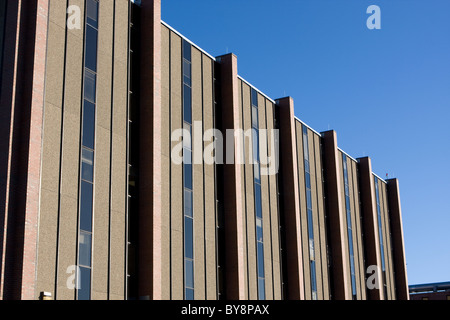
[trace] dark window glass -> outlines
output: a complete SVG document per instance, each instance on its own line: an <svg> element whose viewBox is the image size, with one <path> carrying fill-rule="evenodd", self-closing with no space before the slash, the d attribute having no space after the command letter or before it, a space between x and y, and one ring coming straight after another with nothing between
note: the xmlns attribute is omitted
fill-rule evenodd
<svg viewBox="0 0 450 320"><path fill-rule="evenodd" d="M308 230L310 239L312 239L314 238L313 231L313 216L312 209L307 209L308 226Z"/></svg>
<svg viewBox="0 0 450 320"><path fill-rule="evenodd" d="M309 189L306 190L307 196L307 207L308 209L312 209L312 197L311 190Z"/></svg>
<svg viewBox="0 0 450 320"><path fill-rule="evenodd" d="M307 160L304 161L305 168L305 172L308 173L310 172L310 168L309 161Z"/></svg>
<svg viewBox="0 0 450 320"><path fill-rule="evenodd" d="M185 257L191 259L193 259L193 219L188 217L185 217L184 221L185 221L185 233L184 237L185 247Z"/></svg>
<svg viewBox="0 0 450 320"><path fill-rule="evenodd" d="M189 165L192 164L192 153L190 149L184 148L183 153L183 162L185 165Z"/></svg>
<svg viewBox="0 0 450 320"><path fill-rule="evenodd" d="M185 286L188 288L194 288L194 276L193 261L189 259L185 259Z"/></svg>
<svg viewBox="0 0 450 320"><path fill-rule="evenodd" d="M258 218L257 220L256 218L256 233L257 241L259 242L263 242L263 231L262 220Z"/></svg>
<svg viewBox="0 0 450 320"><path fill-rule="evenodd" d="M191 63L188 61L184 59L183 60L183 80L185 85L191 86Z"/></svg>
<svg viewBox="0 0 450 320"><path fill-rule="evenodd" d="M350 201L350 197L348 196L344 197L346 198L346 207L349 212L351 210Z"/></svg>
<svg viewBox="0 0 450 320"><path fill-rule="evenodd" d="M79 264L83 266L90 267L91 267L91 234L82 231L81 233L80 231L79 250Z"/></svg>
<svg viewBox="0 0 450 320"><path fill-rule="evenodd" d="M81 180L81 194L80 205L81 209L80 216L80 229L85 231L92 232L92 219L93 197L93 185L90 183Z"/></svg>
<svg viewBox="0 0 450 320"><path fill-rule="evenodd" d="M259 278L263 278L265 277L264 272L264 247L263 243L259 242L257 242L257 256L258 268L257 266L258 272L258 276Z"/></svg>
<svg viewBox="0 0 450 320"><path fill-rule="evenodd" d="M258 281L258 299L261 300L265 300L265 279L263 278L259 278Z"/></svg>
<svg viewBox="0 0 450 320"><path fill-rule="evenodd" d="M193 198L192 191L185 189L184 192L184 215L188 216L189 217L193 217L193 208L192 206L193 202Z"/></svg>
<svg viewBox="0 0 450 320"><path fill-rule="evenodd" d="M253 147L252 145L253 151L253 158L254 162L259 162L260 157L259 156L260 151L259 148L259 131L254 129L252 129L252 141Z"/></svg>
<svg viewBox="0 0 450 320"><path fill-rule="evenodd" d="M311 271L311 280L312 298L313 300L317 300L317 287L316 272L316 268L315 261L313 260L310 265Z"/></svg>
<svg viewBox="0 0 450 320"><path fill-rule="evenodd" d="M83 148L82 151L82 179L89 182L93 182L93 169L94 155L93 151Z"/></svg>
<svg viewBox="0 0 450 320"><path fill-rule="evenodd" d="M192 150L192 132L191 125L185 122L183 122L183 130L184 128L183 135L183 147L188 149L191 150Z"/></svg>
<svg viewBox="0 0 450 320"><path fill-rule="evenodd" d="M260 183L261 183L260 170L260 165L257 161L254 165L254 176L255 182Z"/></svg>
<svg viewBox="0 0 450 320"><path fill-rule="evenodd" d="M304 125L303 130L303 149L305 162L308 161L308 168L305 168L305 171L309 172L309 145L308 138L307 129Z"/></svg>
<svg viewBox="0 0 450 320"><path fill-rule="evenodd" d="M97 42L98 34L97 30L90 26L91 25L86 25L86 45L85 62L85 66L94 72L98 71L97 70Z"/></svg>
<svg viewBox="0 0 450 320"><path fill-rule="evenodd" d="M91 71L87 69L85 71L84 96L84 98L89 101L93 103L95 103L96 95L96 74Z"/></svg>
<svg viewBox="0 0 450 320"><path fill-rule="evenodd" d="M185 300L194 300L194 290L192 289L186 288L185 293Z"/></svg>
<svg viewBox="0 0 450 320"><path fill-rule="evenodd" d="M87 23L96 28L98 27L98 2L94 0L87 0L86 3L87 18Z"/></svg>
<svg viewBox="0 0 450 320"><path fill-rule="evenodd" d="M85 100L84 102L83 111L83 134L82 132L83 138L83 146L84 146L90 149L94 149L94 145L95 123L95 105L90 102Z"/></svg>
<svg viewBox="0 0 450 320"><path fill-rule="evenodd" d="M254 106L258 107L258 94L256 90L254 89L252 89L251 92L251 100L252 106Z"/></svg>
<svg viewBox="0 0 450 320"><path fill-rule="evenodd" d="M257 218L261 218L262 220L262 213L261 200L262 202L261 195L261 186L257 183L254 184L255 192L255 213Z"/></svg>
<svg viewBox="0 0 450 320"><path fill-rule="evenodd" d="M191 61L191 44L189 42L185 41L183 41L183 58L187 60L187 61Z"/></svg>
<svg viewBox="0 0 450 320"><path fill-rule="evenodd" d="M188 189L193 190L193 186L192 169L192 164L184 164L184 187Z"/></svg>
<svg viewBox="0 0 450 320"><path fill-rule="evenodd" d="M257 129L258 127L259 129L258 116L258 108L254 106L252 108L252 127Z"/></svg>
<svg viewBox="0 0 450 320"><path fill-rule="evenodd" d="M310 260L315 260L315 252L314 239L310 238L309 239L309 255ZM311 232L311 230L308 231ZM312 227L307 227L310 228Z"/></svg>
<svg viewBox="0 0 450 320"><path fill-rule="evenodd" d="M80 281L78 282L80 286L78 289L78 300L90 300L91 294L90 295L91 287L91 270L88 268L80 267L80 271L79 278L80 276Z"/></svg>
<svg viewBox="0 0 450 320"><path fill-rule="evenodd" d="M191 89L186 85L184 85L183 104L183 113L184 121L190 124L192 123L192 108Z"/></svg>
<svg viewBox="0 0 450 320"><path fill-rule="evenodd" d="M305 184L307 189L311 189L311 181L310 174L306 174L305 177Z"/></svg>

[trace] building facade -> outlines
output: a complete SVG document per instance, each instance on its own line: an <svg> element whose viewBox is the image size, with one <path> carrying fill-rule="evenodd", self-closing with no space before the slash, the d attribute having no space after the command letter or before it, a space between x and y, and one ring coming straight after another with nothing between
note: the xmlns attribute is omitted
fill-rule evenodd
<svg viewBox="0 0 450 320"><path fill-rule="evenodd" d="M410 300L450 300L450 282L442 282L438 283L432 283L411 285L409 286Z"/></svg>
<svg viewBox="0 0 450 320"><path fill-rule="evenodd" d="M16 299L105 300L141 299L172 300L324 300L409 299L398 180L383 180L372 172L370 158L354 159L338 148L336 131L317 132L295 117L292 97L273 100L238 75L237 56L230 54L214 58L161 20L161 4L159 0L130 1L126 0L7 0L0 3L0 99L1 103L0 208L0 299Z"/></svg>

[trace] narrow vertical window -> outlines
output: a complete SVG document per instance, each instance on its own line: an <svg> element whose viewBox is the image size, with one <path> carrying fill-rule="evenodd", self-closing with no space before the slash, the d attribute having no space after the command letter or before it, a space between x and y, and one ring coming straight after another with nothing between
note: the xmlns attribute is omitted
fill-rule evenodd
<svg viewBox="0 0 450 320"><path fill-rule="evenodd" d="M78 257L77 262L80 269L77 293L77 300L91 300L91 273L92 263L93 213L94 171L95 136L96 92L98 37L98 0L86 0L86 8L85 41L83 82L84 86L83 93L82 119L81 128L82 135L81 139L80 170L80 191L78 243Z"/></svg>
<svg viewBox="0 0 450 320"><path fill-rule="evenodd" d="M258 94L256 90L252 89L251 93L252 137L253 170L254 172L254 191L255 207L256 229L257 266L258 286L258 300L265 300L266 297L265 292L265 278L264 255L263 227L262 206L261 182L260 161L259 134L258 98Z"/></svg>
<svg viewBox="0 0 450 320"><path fill-rule="evenodd" d="M355 262L354 253L353 238L351 217L352 213L351 210L350 199L349 180L348 176L347 157L344 153L343 156L343 169L345 192L345 199L346 209L347 223L348 243L349 247L350 269L351 274L352 296L354 300L357 298L356 285Z"/></svg>
<svg viewBox="0 0 450 320"><path fill-rule="evenodd" d="M184 131L183 138L183 178L184 200L184 294L185 300L194 300L194 269L195 265L194 260L194 230L193 193L193 177L192 154L192 81L191 76L192 72L191 57L191 44L183 39L183 57L182 61L183 75L183 127Z"/></svg>
<svg viewBox="0 0 450 320"><path fill-rule="evenodd" d="M316 271L315 250L313 221L312 198L311 184L310 167L309 151L308 130L306 126L303 126L303 139L304 157L305 179L306 200L307 204L307 219L308 231L309 253L310 268L311 290L312 299L317 301L317 284Z"/></svg>

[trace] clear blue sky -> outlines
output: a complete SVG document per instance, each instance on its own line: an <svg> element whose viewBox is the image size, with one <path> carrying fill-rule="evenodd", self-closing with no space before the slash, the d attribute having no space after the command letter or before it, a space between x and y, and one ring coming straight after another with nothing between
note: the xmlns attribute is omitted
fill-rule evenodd
<svg viewBox="0 0 450 320"><path fill-rule="evenodd" d="M162 0L162 19L212 55L217 56L231 51L238 56L239 74L273 99L289 95L294 98L296 115L318 131L337 130L339 146L354 157L368 156L372 158L373 171L382 177L399 177L401 196L409 284L450 281L450 129L450 0L444 0L228 0L224 1L210 0ZM373 3L381 8L381 30L368 30L366 8Z"/></svg>

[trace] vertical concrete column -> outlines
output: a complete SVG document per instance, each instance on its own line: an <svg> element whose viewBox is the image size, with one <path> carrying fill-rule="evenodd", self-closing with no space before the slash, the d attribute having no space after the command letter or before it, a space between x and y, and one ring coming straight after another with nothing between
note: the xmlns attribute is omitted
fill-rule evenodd
<svg viewBox="0 0 450 320"><path fill-rule="evenodd" d="M351 300L351 288L348 286L349 282L349 263L345 240L346 227L345 218L344 191L341 187L343 185L342 181L343 177L339 164L339 155L337 141L337 136L335 131L322 132L323 142L323 160L325 172L326 190L326 202L328 213L329 232L328 239L331 249L331 257L332 263L331 267L332 279L332 298L336 300Z"/></svg>
<svg viewBox="0 0 450 320"><path fill-rule="evenodd" d="M400 197L399 187L399 183L398 179L387 179L388 202L392 242L395 278L395 284L397 299L400 300L409 300L409 292L407 274L405 252L403 227Z"/></svg>
<svg viewBox="0 0 450 320"><path fill-rule="evenodd" d="M44 91L48 6L48 0L37 1L8 1L7 6L8 13L5 26L5 47L0 95L1 110L2 144L0 148L2 169L1 178L1 188L2 204L0 215L2 221L1 244L1 268L0 299L19 299L32 300L35 296L37 228L39 216L39 204L42 126L44 102Z"/></svg>
<svg viewBox="0 0 450 320"><path fill-rule="evenodd" d="M161 0L141 0L141 38L140 67L141 71L140 86L140 141L139 224L139 264L138 268L139 282L139 295L144 298L158 300L162 299L161 280L162 271L161 214Z"/></svg>
<svg viewBox="0 0 450 320"><path fill-rule="evenodd" d="M33 67L32 82L30 102L31 106L28 131L29 129L28 152L28 165L26 185L27 198L25 208L24 244L22 277L21 300L30 300L34 299L35 293L36 251L38 232L40 184L43 113L44 109L44 86L47 44L48 15L49 9L49 0L38 0L31 13L35 24L34 43L34 58L31 58Z"/></svg>
<svg viewBox="0 0 450 320"><path fill-rule="evenodd" d="M238 87L238 76L237 57L233 54L228 54L217 58L220 65L221 72L221 80L222 125L224 137L224 161L225 161L223 173L224 177L224 200L225 234L226 262L225 266L226 298L229 300L241 300L245 299L245 292L244 288L245 284L244 253L243 196L241 186L244 182L241 175L242 167L241 161L242 157L242 142L240 136L230 135L226 135L226 130L232 130L239 129L240 118ZM234 163L229 163L230 160L234 160ZM234 139L230 142L226 139Z"/></svg>
<svg viewBox="0 0 450 320"><path fill-rule="evenodd" d="M371 300L384 300L383 279L381 269L381 253L378 229L377 217L376 200L374 185L374 180L372 172L371 160L369 157L359 158L360 187L361 205L363 220L363 228L364 240L366 268L370 266L378 266L378 272L374 275L369 275L369 276L375 276L380 288L368 289L368 298Z"/></svg>
<svg viewBox="0 0 450 320"><path fill-rule="evenodd" d="M284 228L285 246L284 256L285 256L287 274L284 282L287 287L286 293L289 300L304 300L304 283L303 256L301 239L300 211L297 154L297 149L295 129L294 106L294 101L290 96L276 101L279 109L280 151L280 168L282 195L282 212Z"/></svg>

